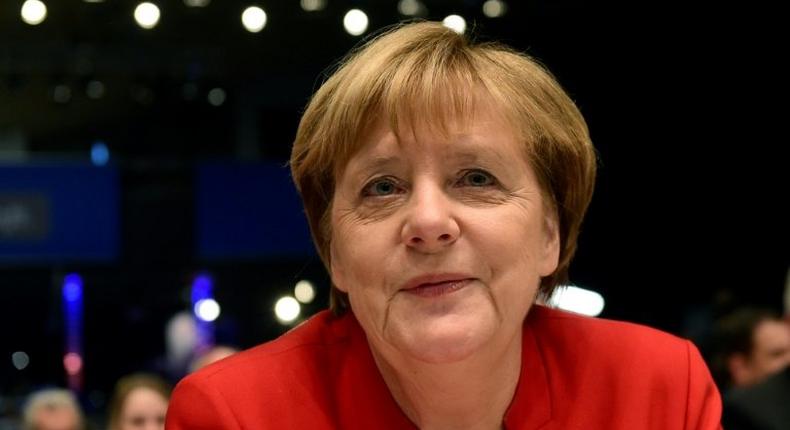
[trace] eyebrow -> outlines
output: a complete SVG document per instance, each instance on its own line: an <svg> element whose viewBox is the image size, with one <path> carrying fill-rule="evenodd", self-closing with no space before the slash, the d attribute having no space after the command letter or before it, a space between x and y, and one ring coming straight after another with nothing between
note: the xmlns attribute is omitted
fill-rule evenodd
<svg viewBox="0 0 790 430"><path fill-rule="evenodd" d="M514 161L504 156L501 152L481 149L482 145L471 136L467 135L459 135L451 145L451 149L445 157L447 161L452 162L470 163L481 162L493 162L500 166L505 167L511 165ZM398 155L373 155L364 158L352 172L355 177L368 174L375 171L383 169L401 162L401 157Z"/></svg>
<svg viewBox="0 0 790 430"><path fill-rule="evenodd" d="M392 155L394 156L375 156L367 157L359 161L355 166L350 163L346 166L346 174L350 174L350 177L356 180L362 180L372 173L386 168L390 166L397 165L400 161L400 157Z"/></svg>
<svg viewBox="0 0 790 430"><path fill-rule="evenodd" d="M485 150L481 149L481 144L474 136L465 134L457 136L453 145L460 148L456 151L454 151L447 157L464 162L476 162L482 159L485 161L491 160L503 166L509 166L513 161L508 159L499 151Z"/></svg>

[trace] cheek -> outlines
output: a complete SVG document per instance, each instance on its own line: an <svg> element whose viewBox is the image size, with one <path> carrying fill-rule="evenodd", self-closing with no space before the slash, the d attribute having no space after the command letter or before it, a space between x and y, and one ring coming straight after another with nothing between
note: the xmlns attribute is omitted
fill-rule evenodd
<svg viewBox="0 0 790 430"><path fill-rule="evenodd" d="M336 287L342 291L347 293L363 280L364 275L369 272L360 268L371 267L372 261L369 241L372 233L366 232L357 225L346 222L333 223L334 236L330 245L331 261L331 275Z"/></svg>
<svg viewBox="0 0 790 430"><path fill-rule="evenodd" d="M338 245L336 240L332 240L330 244L330 274L333 284L342 292L348 293L348 283L346 274L344 268L344 263L346 259L338 250Z"/></svg>

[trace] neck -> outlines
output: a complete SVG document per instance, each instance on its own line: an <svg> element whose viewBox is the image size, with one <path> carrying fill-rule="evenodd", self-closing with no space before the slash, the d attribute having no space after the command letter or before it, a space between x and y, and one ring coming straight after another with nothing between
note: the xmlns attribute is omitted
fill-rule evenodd
<svg viewBox="0 0 790 430"><path fill-rule="evenodd" d="M439 364L427 363L408 357L378 352L372 348L374 358L384 380L397 403L410 420L423 430L454 428L475 429L501 429L504 416L512 400L518 383L521 367L521 349L522 341L521 330L507 344L497 348L492 347L459 362Z"/></svg>

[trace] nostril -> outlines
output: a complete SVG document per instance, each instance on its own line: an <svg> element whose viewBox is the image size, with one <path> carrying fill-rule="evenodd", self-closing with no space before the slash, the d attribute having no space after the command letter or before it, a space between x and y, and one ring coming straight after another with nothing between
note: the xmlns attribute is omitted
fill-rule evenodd
<svg viewBox="0 0 790 430"><path fill-rule="evenodd" d="M445 233L445 234L440 235L439 240L442 241L447 241L451 239L451 236L449 234Z"/></svg>

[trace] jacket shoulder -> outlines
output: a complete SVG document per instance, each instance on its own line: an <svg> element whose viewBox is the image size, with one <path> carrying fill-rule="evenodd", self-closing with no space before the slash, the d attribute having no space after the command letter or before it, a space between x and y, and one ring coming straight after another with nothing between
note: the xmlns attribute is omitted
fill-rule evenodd
<svg viewBox="0 0 790 430"><path fill-rule="evenodd" d="M241 352L212 364L182 379L177 385L172 396L167 419L168 429L217 428L246 428L251 422L290 426L298 423L287 421L296 418L276 411L294 410L295 406L300 405L318 415L328 412L331 402L329 371L340 360L348 340L348 321L331 316L328 312L322 312L275 340ZM222 426L218 424L217 419L223 420Z"/></svg>
<svg viewBox="0 0 790 430"><path fill-rule="evenodd" d="M657 359L665 358L669 360L685 359L688 354L689 341L679 337L647 326L626 322L590 317L537 305L530 313L528 321L544 344L553 348L561 348L565 350L575 350L577 356L584 356L590 359L612 360L622 364L622 360L650 357Z"/></svg>
<svg viewBox="0 0 790 430"><path fill-rule="evenodd" d="M537 306L528 318L528 325L535 338L552 381L552 391L558 405L572 404L574 408L589 411L615 411L625 428L646 428L644 423L652 422L653 428L720 429L721 399L708 370L697 348L689 341L659 330L636 324L589 317ZM591 393L592 386L597 394ZM655 420L661 416L661 423Z"/></svg>

